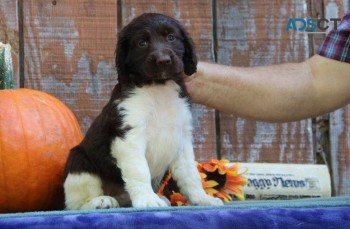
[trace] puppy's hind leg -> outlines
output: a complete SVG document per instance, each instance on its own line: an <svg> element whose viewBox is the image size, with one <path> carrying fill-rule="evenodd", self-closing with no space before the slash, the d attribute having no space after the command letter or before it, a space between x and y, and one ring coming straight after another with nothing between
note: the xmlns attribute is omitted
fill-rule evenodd
<svg viewBox="0 0 350 229"><path fill-rule="evenodd" d="M103 196L102 183L100 177L87 173L69 173L64 183L65 199L66 208L71 210L94 209L103 209L119 207L119 205L115 198L108 196Z"/></svg>

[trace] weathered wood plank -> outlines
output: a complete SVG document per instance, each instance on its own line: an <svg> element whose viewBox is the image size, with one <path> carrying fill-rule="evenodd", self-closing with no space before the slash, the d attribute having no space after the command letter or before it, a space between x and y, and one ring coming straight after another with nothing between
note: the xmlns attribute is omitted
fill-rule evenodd
<svg viewBox="0 0 350 229"><path fill-rule="evenodd" d="M286 62L297 62L305 60L309 55L309 42L306 34L284 31L290 17L307 17L307 1L234 1L224 0L217 2L218 48L218 62L220 63L238 66L248 66L267 65ZM311 120L305 120L298 122L279 124L271 124L244 119L226 114L220 114L221 144L221 153L222 157L235 161L260 162L314 163Z"/></svg>
<svg viewBox="0 0 350 229"><path fill-rule="evenodd" d="M324 18L324 8L323 1L315 0L311 0L309 3L309 17L316 18ZM309 34L310 44L310 55L316 54L318 50L324 39L325 35L326 34ZM319 31L318 28L317 31Z"/></svg>
<svg viewBox="0 0 350 229"><path fill-rule="evenodd" d="M46 1L42 0L23 1L24 19L25 76L25 87L34 88L54 94L68 105L76 115L84 133L108 99L111 91L117 81L114 58L117 28L117 10L116 1L104 0L79 0L75 1L65 0Z"/></svg>
<svg viewBox="0 0 350 229"><path fill-rule="evenodd" d="M17 5L17 1L9 0L2 0L0 3L0 42L7 43L11 45L12 52L13 75L14 79L14 87L17 88L19 87L19 45L18 28L18 24L17 11L18 13Z"/></svg>
<svg viewBox="0 0 350 229"><path fill-rule="evenodd" d="M334 191L336 196L343 195L350 195L350 105L349 105L330 114L330 129L331 151L331 163L333 175ZM325 11L325 17L330 18L343 17L345 12L349 9L350 1L342 1L338 0L332 1L326 0L324 1Z"/></svg>
<svg viewBox="0 0 350 229"><path fill-rule="evenodd" d="M349 9L350 3L350 1L348 0L323 0L324 10L324 14L326 18L341 18L343 17L345 12ZM332 29L332 28L333 27L329 28ZM331 23L330 26L332 25Z"/></svg>
<svg viewBox="0 0 350 229"><path fill-rule="evenodd" d="M313 119L312 125L314 141L314 148L316 160L316 163L322 164L326 164L330 167L330 163L328 160L330 152L329 145L329 113L324 115L320 116ZM319 19L324 17L323 1L315 0L311 0L308 4L309 17ZM310 56L317 54L319 48L325 38L325 34L309 34L309 38ZM316 32L321 32L317 27Z"/></svg>
<svg viewBox="0 0 350 229"><path fill-rule="evenodd" d="M335 196L344 195L350 195L350 106L346 107L331 113L330 120L330 129L331 151L331 162L333 174L332 175L334 186Z"/></svg>
<svg viewBox="0 0 350 229"><path fill-rule="evenodd" d="M143 13L152 12L162 13L173 17L179 20L186 28L190 33L195 42L199 59L206 61L213 61L213 40L212 17L212 8L210 0L171 1L171 0L164 1L160 0L127 0L122 2L122 11L123 25L125 25L135 17ZM199 105L194 105L192 110L194 118L194 125L195 129L194 134L196 160L200 161L207 160L211 158L216 158L216 145L215 122L214 110L205 108Z"/></svg>

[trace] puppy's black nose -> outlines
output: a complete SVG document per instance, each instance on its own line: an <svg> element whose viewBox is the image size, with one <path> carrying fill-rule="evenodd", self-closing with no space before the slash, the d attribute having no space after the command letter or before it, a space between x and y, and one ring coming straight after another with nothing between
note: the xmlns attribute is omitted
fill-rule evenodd
<svg viewBox="0 0 350 229"><path fill-rule="evenodd" d="M170 65L172 61L171 62L171 57L168 55L161 55L163 56L159 56L156 60L157 65L161 66L165 66Z"/></svg>

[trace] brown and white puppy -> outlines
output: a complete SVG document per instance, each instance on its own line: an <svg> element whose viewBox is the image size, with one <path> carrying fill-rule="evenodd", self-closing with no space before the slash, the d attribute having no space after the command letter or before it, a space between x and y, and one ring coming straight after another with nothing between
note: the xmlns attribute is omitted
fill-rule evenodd
<svg viewBox="0 0 350 229"><path fill-rule="evenodd" d="M196 72L197 60L192 40L182 26L175 19L161 14L147 13L136 18L119 33L116 55L116 62L118 73L118 83L115 87L108 103L103 109L100 115L95 119L82 142L71 150L66 166L64 187L65 191L65 201L67 209L85 209L110 208L128 205L122 198L116 198L116 194L120 197L126 191L126 198L130 197L132 207L167 207L167 203L154 192L166 171L170 170L179 187L182 194L186 196L193 205L222 205L221 200L208 196L203 189L200 177L195 165L192 138L192 119L189 99L182 78L183 73L190 75ZM116 193L111 192L110 186Z"/></svg>

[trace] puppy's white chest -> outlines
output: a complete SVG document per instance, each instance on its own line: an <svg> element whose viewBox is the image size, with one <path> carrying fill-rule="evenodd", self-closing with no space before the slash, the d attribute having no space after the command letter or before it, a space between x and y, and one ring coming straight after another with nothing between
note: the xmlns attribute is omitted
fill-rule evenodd
<svg viewBox="0 0 350 229"><path fill-rule="evenodd" d="M174 81L170 81L163 85L151 85L135 89L135 93L125 107L128 110L126 119L130 126L138 125L143 131L145 142L145 154L150 170L152 177L162 176L169 166L184 148L185 139L191 139L192 123L190 110L185 99L179 97L179 87Z"/></svg>
<svg viewBox="0 0 350 229"><path fill-rule="evenodd" d="M150 101L153 104L148 108L150 108L146 123L146 134L147 142L146 157L151 171L152 177L162 175L175 158L178 157L178 154L183 151L184 138L191 138L191 114L188 106L185 100L179 97L176 84L171 85L160 86L151 92Z"/></svg>
<svg viewBox="0 0 350 229"><path fill-rule="evenodd" d="M188 111L188 108L184 100L172 93L167 94L159 92L155 92L150 99L149 104L150 104L148 114L145 118L146 118L146 131L147 139L150 141L149 144L155 143L163 140L169 142L176 140L177 136L181 136L189 123L191 116Z"/></svg>

